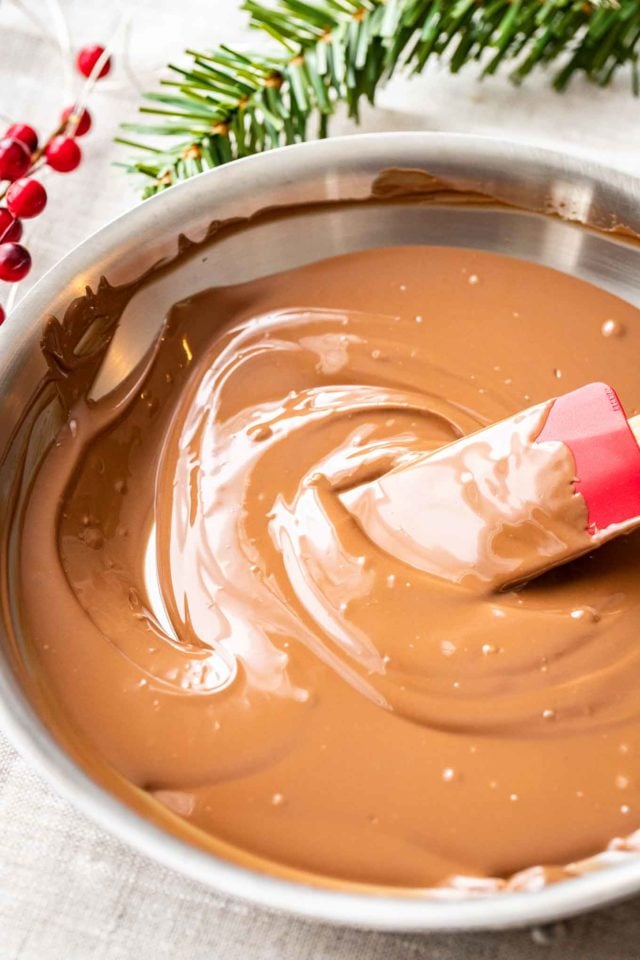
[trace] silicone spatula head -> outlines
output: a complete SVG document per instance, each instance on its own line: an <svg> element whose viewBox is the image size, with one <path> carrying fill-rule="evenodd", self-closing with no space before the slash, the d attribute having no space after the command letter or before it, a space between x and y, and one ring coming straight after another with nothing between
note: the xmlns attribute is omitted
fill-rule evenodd
<svg viewBox="0 0 640 960"><path fill-rule="evenodd" d="M407 564L453 582L483 589L498 589L530 578L589 551L617 535L640 527L640 448L615 391L605 383L593 383L529 409L395 469L376 480L343 494L341 499L373 542Z"/></svg>
<svg viewBox="0 0 640 960"><path fill-rule="evenodd" d="M606 383L592 383L557 398L552 404L537 441L553 440L561 441L571 450L575 463L575 488L584 498L587 506L589 531L594 534L614 524L623 524L640 516L640 448L615 390Z"/></svg>

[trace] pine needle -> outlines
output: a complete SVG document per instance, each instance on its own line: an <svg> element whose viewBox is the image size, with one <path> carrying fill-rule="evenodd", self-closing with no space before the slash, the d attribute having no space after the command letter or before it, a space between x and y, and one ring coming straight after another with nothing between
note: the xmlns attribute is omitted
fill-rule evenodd
<svg viewBox="0 0 640 960"><path fill-rule="evenodd" d="M621 67L628 67L633 93L639 90L640 0L265 0L244 0L251 29L272 39L271 51L251 54L223 45L212 51L186 51L192 62L188 67L169 65L170 78L161 82L167 93L148 93L140 112L154 118L121 125L127 135L116 141L145 152L124 165L127 171L146 177L145 198L205 170L245 155L304 140L311 128L326 136L330 118L338 104L345 104L350 116L357 119L362 98L374 103L378 88L394 73L419 74L432 59L444 59L453 73L479 61L482 76L507 68L512 81L522 83L533 70L557 63L552 86L562 92L577 73L605 87Z"/></svg>

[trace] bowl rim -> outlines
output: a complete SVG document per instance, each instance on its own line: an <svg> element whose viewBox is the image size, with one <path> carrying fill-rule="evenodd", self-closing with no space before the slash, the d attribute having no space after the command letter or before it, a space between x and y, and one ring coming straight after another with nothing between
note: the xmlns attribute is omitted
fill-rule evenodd
<svg viewBox="0 0 640 960"><path fill-rule="evenodd" d="M388 931L485 930L539 924L608 904L640 891L640 856L536 890L444 899L412 895L342 891L279 878L225 860L161 829L95 782L62 748L28 701L4 656L0 656L0 727L20 753L66 799L89 818L139 852L224 895L236 896L259 906L327 923ZM636 202L640 199L640 179L573 155L499 138L464 134L417 132L388 132L351 135L280 148L213 169L153 197L123 213L74 248L39 280L14 311L3 332L5 358L18 356L55 297L97 258L125 240L132 223L157 224L188 199L191 204L231 188L248 177L269 178L284 185L297 173L354 165L366 154L368 163L379 161L379 169L399 165L398 159L421 157L425 169L443 148L455 149L475 160L538 164L551 174L585 177L610 184Z"/></svg>

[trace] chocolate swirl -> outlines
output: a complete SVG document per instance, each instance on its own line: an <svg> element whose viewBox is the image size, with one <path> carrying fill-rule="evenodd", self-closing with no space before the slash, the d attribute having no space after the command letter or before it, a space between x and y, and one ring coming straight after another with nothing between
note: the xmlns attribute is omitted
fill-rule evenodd
<svg viewBox="0 0 640 960"><path fill-rule="evenodd" d="M355 487L397 466L558 392L558 370L565 390L599 377L615 383L630 409L640 398L631 356L639 334L634 309L589 286L535 265L459 249L397 248L350 255L233 288L207 290L174 306L159 340L117 391L95 402L77 391L55 445L50 449L30 491L21 531L20 625L51 695L76 731L125 777L202 830L271 861L350 880L424 887L457 873L503 875L537 863L560 864L603 848L612 837L630 831L640 792L633 756L640 747L637 692L640 652L635 636L640 607L639 540L632 536L526 586L498 593L474 591L419 570L373 543L350 507ZM606 318L615 318L626 336L602 338Z"/></svg>

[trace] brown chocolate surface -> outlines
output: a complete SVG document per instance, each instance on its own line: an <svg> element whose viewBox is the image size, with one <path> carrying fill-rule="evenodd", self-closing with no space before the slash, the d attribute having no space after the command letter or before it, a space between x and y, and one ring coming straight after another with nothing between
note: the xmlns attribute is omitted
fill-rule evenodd
<svg viewBox="0 0 640 960"><path fill-rule="evenodd" d="M145 790L158 810L167 808L200 831L189 835L205 845L229 842L228 857L262 857L265 870L289 867L341 880L419 888L445 882L453 875L504 876L537 864L560 866L597 852L640 825L640 538L633 534L523 587L500 593L471 591L397 558L370 539L347 505L353 488L416 456L590 380L614 382L631 416L640 403L637 363L640 329L635 308L591 286L534 264L470 250L417 247L383 249L354 254L232 288L210 290L176 305L154 350L115 394L94 403L71 389L68 419L44 459L29 494L21 529L18 595L21 626L51 722L67 740L71 729L94 767L113 768L123 777L111 785L132 803Z"/></svg>

